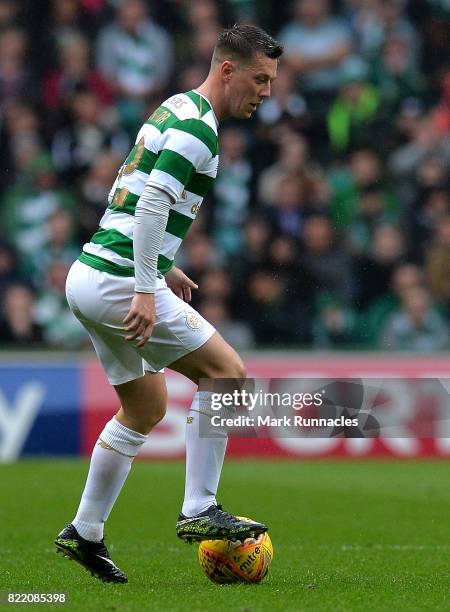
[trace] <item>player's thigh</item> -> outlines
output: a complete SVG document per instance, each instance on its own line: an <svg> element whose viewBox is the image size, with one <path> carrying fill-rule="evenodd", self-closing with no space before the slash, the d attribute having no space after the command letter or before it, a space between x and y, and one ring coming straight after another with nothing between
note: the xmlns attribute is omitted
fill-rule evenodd
<svg viewBox="0 0 450 612"><path fill-rule="evenodd" d="M246 374L244 363L238 354L223 338L220 334L216 331L201 347L190 353L182 357L168 366L172 369L182 374L190 379L197 384L201 378L245 378Z"/></svg>
<svg viewBox="0 0 450 612"><path fill-rule="evenodd" d="M127 427L145 434L149 432L164 416L166 412L167 402L167 390L165 378L163 373L146 372L144 376L120 385L115 385L114 387L121 403L121 407L117 415L121 423Z"/></svg>
<svg viewBox="0 0 450 612"><path fill-rule="evenodd" d="M144 361L137 351L124 340L121 336L111 332L108 328L101 325L96 325L83 319L79 319L87 331L94 347L95 351L110 384L115 386L120 385L144 376Z"/></svg>
<svg viewBox="0 0 450 612"><path fill-rule="evenodd" d="M165 287L157 290L155 295L157 319L149 341L142 347L137 348L141 357L157 371L166 366L195 351L208 342L215 332L215 328L188 304L175 295L169 288Z"/></svg>

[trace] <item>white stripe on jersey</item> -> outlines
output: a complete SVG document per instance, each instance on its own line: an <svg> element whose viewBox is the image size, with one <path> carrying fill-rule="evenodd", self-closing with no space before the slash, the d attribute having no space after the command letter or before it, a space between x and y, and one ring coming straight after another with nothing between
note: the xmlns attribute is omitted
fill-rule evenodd
<svg viewBox="0 0 450 612"><path fill-rule="evenodd" d="M127 258L122 257L110 249L105 248L101 245L91 242L83 245L83 251L96 255L121 266L134 267L134 262Z"/></svg>
<svg viewBox="0 0 450 612"><path fill-rule="evenodd" d="M133 238L134 216L124 213L107 209L100 221L99 225L104 229L114 229L131 239Z"/></svg>

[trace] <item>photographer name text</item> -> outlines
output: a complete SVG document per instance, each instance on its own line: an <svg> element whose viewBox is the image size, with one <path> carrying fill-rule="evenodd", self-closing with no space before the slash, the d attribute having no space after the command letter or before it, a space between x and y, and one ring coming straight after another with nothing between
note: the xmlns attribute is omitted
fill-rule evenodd
<svg viewBox="0 0 450 612"><path fill-rule="evenodd" d="M238 428L247 427L354 427L358 426L358 419L341 416L336 418L309 418L298 415L291 417L285 416L281 417L263 416L254 417L243 415L232 417L222 417L214 414L211 418L211 423L213 427L234 427Z"/></svg>

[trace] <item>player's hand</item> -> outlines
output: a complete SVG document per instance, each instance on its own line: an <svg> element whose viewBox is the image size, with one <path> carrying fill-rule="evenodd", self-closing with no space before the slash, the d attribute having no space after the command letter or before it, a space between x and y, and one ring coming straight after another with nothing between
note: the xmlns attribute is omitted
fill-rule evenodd
<svg viewBox="0 0 450 612"><path fill-rule="evenodd" d="M143 293L135 293L131 303L130 309L123 321L125 330L131 334L125 337L127 341L132 341L141 336L137 346L140 347L144 346L151 336L156 321L155 294Z"/></svg>
<svg viewBox="0 0 450 612"><path fill-rule="evenodd" d="M183 299L187 302L191 302L191 289L198 289L198 285L196 284L182 272L182 270L174 266L170 271L165 274L165 278L168 286L179 298Z"/></svg>

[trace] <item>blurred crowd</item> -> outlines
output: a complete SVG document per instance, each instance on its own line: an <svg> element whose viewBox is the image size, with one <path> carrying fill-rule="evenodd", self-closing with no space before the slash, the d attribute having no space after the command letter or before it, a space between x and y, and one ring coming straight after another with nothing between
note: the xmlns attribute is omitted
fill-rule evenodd
<svg viewBox="0 0 450 612"><path fill-rule="evenodd" d="M259 24L282 41L285 50L271 94L250 121L224 121L220 131L220 165L218 177L175 261L199 286L192 304L237 348L352 348L430 352L449 349L450 297L450 4L449 0L298 0L282 3L269 0L0 0L0 303L0 347L87 347L89 339L66 305L64 286L68 269L98 226L112 184L141 124L161 101L172 94L197 87L206 76L218 31L238 21Z"/></svg>

